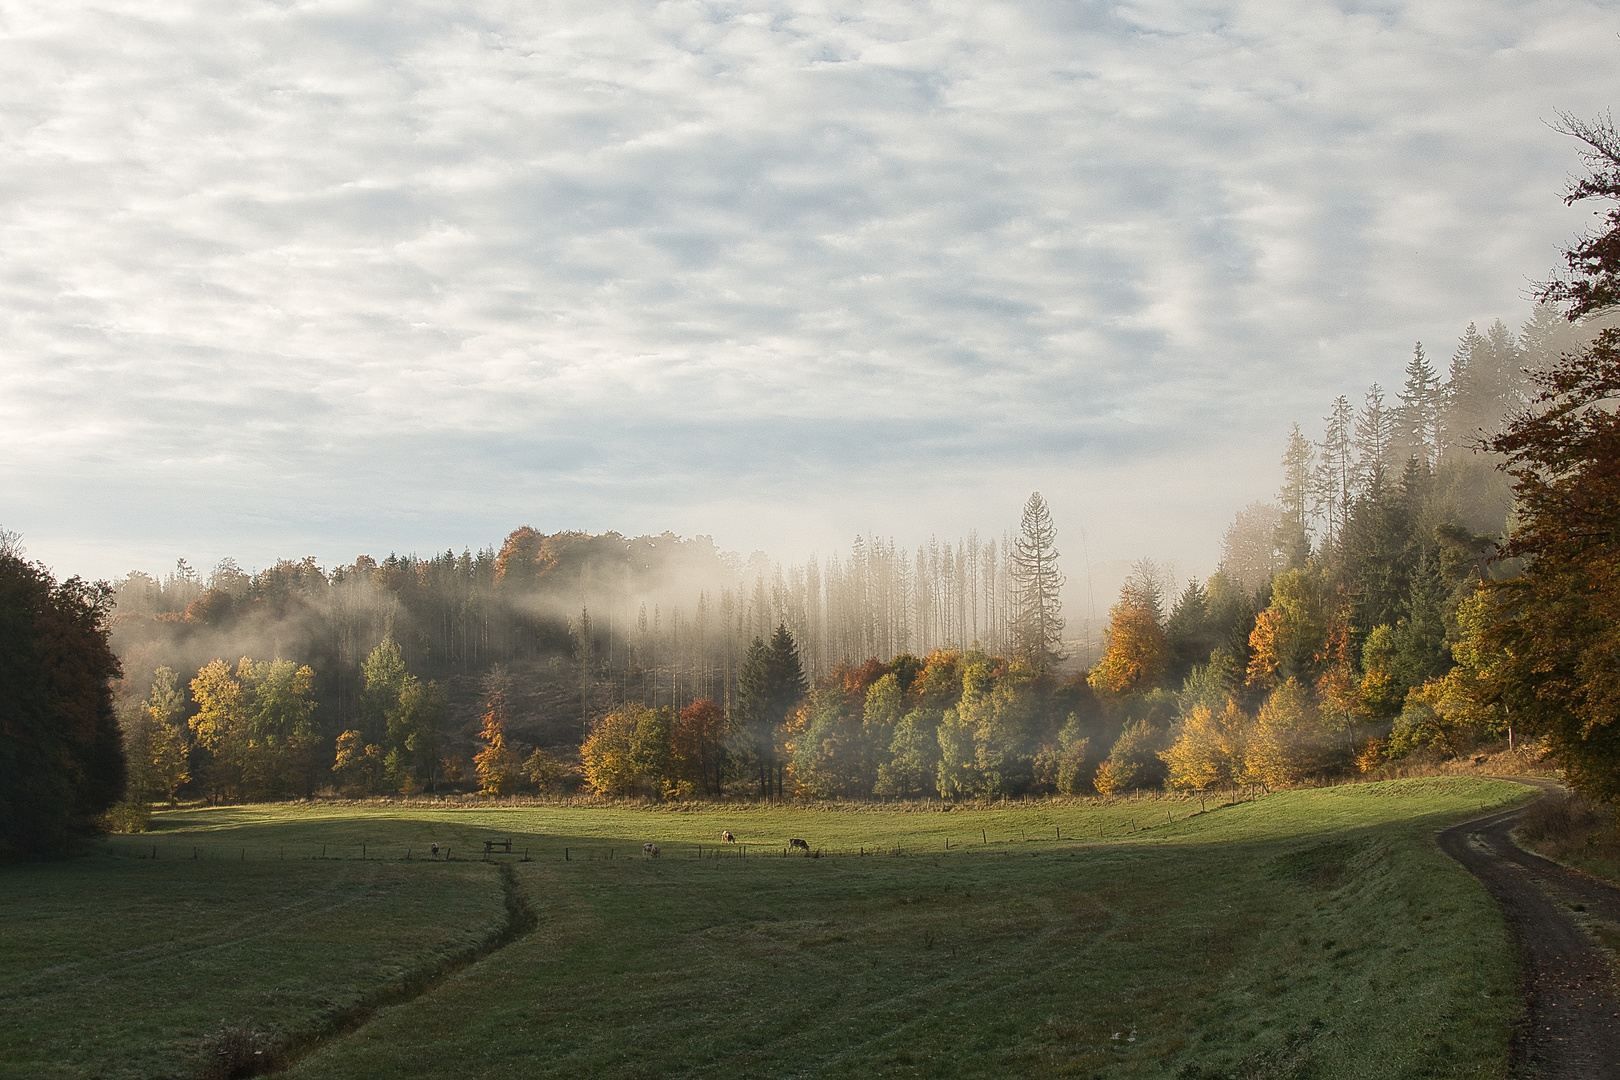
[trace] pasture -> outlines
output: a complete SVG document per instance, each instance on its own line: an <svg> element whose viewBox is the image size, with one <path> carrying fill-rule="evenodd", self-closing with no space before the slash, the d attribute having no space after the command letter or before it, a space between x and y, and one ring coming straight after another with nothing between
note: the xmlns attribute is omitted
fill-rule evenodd
<svg viewBox="0 0 1620 1080"><path fill-rule="evenodd" d="M0 869L0 1077L192 1077L205 1069L202 1041L224 1023L274 1032L290 1052L292 1077L730 1077L734 1076L1505 1077L1509 1031L1520 1010L1513 959L1494 903L1431 840L1440 825L1529 796L1518 784L1450 777L1284 792L1200 813L1196 799L1029 803L975 809L751 806L443 808L277 805L158 813L152 834L108 839L88 857ZM483 839L511 837L515 853L483 862ZM782 855L789 836L807 838L812 854ZM451 859L427 857L436 841Z"/></svg>

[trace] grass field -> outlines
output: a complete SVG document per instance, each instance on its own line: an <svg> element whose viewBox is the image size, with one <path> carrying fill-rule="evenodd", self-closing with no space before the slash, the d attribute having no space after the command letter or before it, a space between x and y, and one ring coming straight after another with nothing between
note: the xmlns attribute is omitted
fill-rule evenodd
<svg viewBox="0 0 1620 1080"><path fill-rule="evenodd" d="M154 834L110 840L92 857L0 870L0 1077L195 1077L204 1066L200 1041L224 1022L278 1030L299 1057L289 1072L296 1077L740 1076L1501 1077L1519 1000L1502 922L1486 894L1431 843L1439 825L1528 795L1519 785L1468 779L1427 779L1280 793L1199 814L1196 800L1029 804L973 810L763 807L434 809L310 805L231 808L157 814ZM511 836L516 852L505 871L480 861L483 838ZM821 857L782 857L787 836L804 836ZM425 859L435 840L457 861ZM748 847L714 844L725 827ZM663 858L642 858L645 841L658 842Z"/></svg>

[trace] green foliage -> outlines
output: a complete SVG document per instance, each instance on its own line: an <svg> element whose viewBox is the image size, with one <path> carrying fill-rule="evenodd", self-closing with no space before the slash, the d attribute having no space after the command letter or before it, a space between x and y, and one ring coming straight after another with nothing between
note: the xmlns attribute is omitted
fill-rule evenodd
<svg viewBox="0 0 1620 1080"><path fill-rule="evenodd" d="M1307 570L1291 570L1278 575L1273 583L1271 603L1257 617L1250 639L1249 683L1269 690L1289 680L1313 681L1326 638L1326 616L1319 577Z"/></svg>
<svg viewBox="0 0 1620 1080"><path fill-rule="evenodd" d="M887 758L879 764L873 793L903 798L935 794L943 746L939 733L942 716L914 708L895 724Z"/></svg>
<svg viewBox="0 0 1620 1080"><path fill-rule="evenodd" d="M199 709L188 722L204 757L202 776L205 791L213 801L312 794L318 773L315 752L318 742L313 723L313 670L284 660L257 662L243 656L235 670L219 658L206 665L190 683L191 694Z"/></svg>
<svg viewBox="0 0 1620 1080"><path fill-rule="evenodd" d="M126 797L131 804L148 803L156 798L173 802L178 791L190 778L187 743L183 718L185 704L173 668L161 667L154 672L153 685L148 700L130 704L122 709L119 717L128 767Z"/></svg>
<svg viewBox="0 0 1620 1080"><path fill-rule="evenodd" d="M1098 769L1094 784L1100 794L1108 795L1161 786L1167 776L1167 767L1160 753L1166 748L1166 732L1143 720L1128 723L1114 744L1107 759Z"/></svg>
<svg viewBox="0 0 1620 1080"><path fill-rule="evenodd" d="M99 816L124 795L126 762L109 686L120 668L106 641L110 590L72 578L58 584L42 566L23 561L0 534L0 858L14 854L43 854L99 828Z"/></svg>
<svg viewBox="0 0 1620 1080"><path fill-rule="evenodd" d="M408 674L401 649L390 634L375 647L361 667L362 688L359 705L363 733L370 741L382 743L387 735L389 715L396 709L401 691Z"/></svg>
<svg viewBox="0 0 1620 1080"><path fill-rule="evenodd" d="M523 771L525 775L538 791L544 794L555 793L563 775L563 764L553 755L542 749L536 749L524 760Z"/></svg>
<svg viewBox="0 0 1620 1080"><path fill-rule="evenodd" d="M744 739L743 750L751 756L758 771L761 796L769 794L773 785L778 796L783 792L776 734L805 696L808 688L794 638L784 625L779 625L768 642L756 638L750 646L741 666L738 682L738 728Z"/></svg>
<svg viewBox="0 0 1620 1080"><path fill-rule="evenodd" d="M1052 781L1058 794L1079 795L1090 791L1098 763L1091 756L1091 738L1087 732L1087 727L1076 714L1071 714L1059 734L1056 754L1052 756Z"/></svg>

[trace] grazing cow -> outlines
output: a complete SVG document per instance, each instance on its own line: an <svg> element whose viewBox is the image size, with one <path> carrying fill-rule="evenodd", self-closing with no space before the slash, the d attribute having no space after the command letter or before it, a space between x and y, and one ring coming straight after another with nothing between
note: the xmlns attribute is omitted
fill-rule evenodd
<svg viewBox="0 0 1620 1080"><path fill-rule="evenodd" d="M736 843L735 838L731 831L727 830L724 830L721 835L722 840L727 843Z"/></svg>
<svg viewBox="0 0 1620 1080"><path fill-rule="evenodd" d="M644 856L654 857L658 857L662 854L658 845L649 842L644 844L643 849Z"/></svg>
<svg viewBox="0 0 1620 1080"><path fill-rule="evenodd" d="M807 854L810 850L810 846L806 840L799 838L790 838L788 842L790 849L803 849Z"/></svg>

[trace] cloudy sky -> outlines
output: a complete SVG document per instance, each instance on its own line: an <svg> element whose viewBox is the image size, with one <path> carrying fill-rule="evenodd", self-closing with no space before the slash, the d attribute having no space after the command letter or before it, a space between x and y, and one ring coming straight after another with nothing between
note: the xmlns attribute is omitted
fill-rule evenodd
<svg viewBox="0 0 1620 1080"><path fill-rule="evenodd" d="M908 542L1011 527L1029 491L1045 492L1064 540L1099 562L1148 555L1207 573L1233 511L1272 492L1289 421L1315 432L1332 396L1395 381L1417 338L1443 361L1469 320L1523 322L1528 288L1590 216L1558 201L1577 149L1546 122L1615 106L1620 7L1583 2L1263 3L195 3L66 4L0 0L0 523L58 572L105 576L233 556L248 568L311 553L323 562L496 543L514 526L712 534L720 546L796 560L871 532Z"/></svg>

